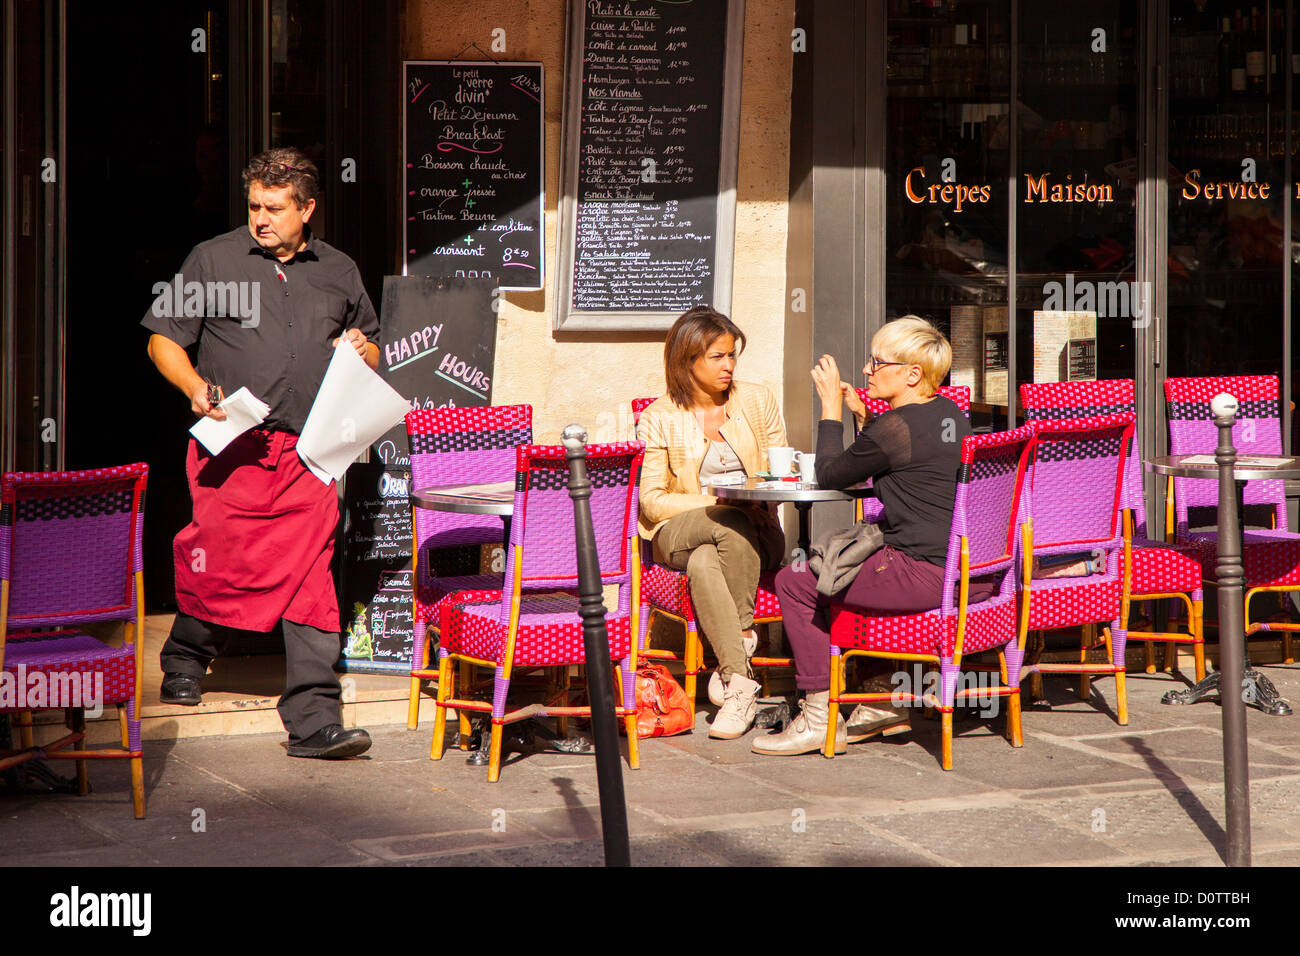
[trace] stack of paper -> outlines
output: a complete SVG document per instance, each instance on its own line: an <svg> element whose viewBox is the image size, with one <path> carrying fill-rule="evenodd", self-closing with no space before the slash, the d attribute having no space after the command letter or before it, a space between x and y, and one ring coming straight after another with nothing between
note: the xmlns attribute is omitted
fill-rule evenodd
<svg viewBox="0 0 1300 956"><path fill-rule="evenodd" d="M306 466L324 483L342 479L348 467L369 445L402 420L410 409L410 404L364 362L354 349L345 343L336 348L297 444L297 451Z"/></svg>
<svg viewBox="0 0 1300 956"><path fill-rule="evenodd" d="M220 402L218 407L227 413L225 420L220 421L205 416L193 425L189 432L213 455L219 455L229 443L246 431L261 424L269 413L269 406L254 396L244 386Z"/></svg>

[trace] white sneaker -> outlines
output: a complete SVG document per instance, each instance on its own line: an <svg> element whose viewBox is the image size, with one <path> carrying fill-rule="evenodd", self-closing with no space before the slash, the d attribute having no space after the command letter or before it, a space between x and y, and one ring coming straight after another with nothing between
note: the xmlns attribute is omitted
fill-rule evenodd
<svg viewBox="0 0 1300 956"><path fill-rule="evenodd" d="M899 714L892 710L880 710L859 703L850 715L847 722L847 743L854 744L862 742L878 734L882 736L891 736L895 734L910 732L910 718L905 714Z"/></svg>
<svg viewBox="0 0 1300 956"><path fill-rule="evenodd" d="M710 676L707 687L708 698L715 707L722 707L725 699L725 683L716 668ZM742 633L742 642L747 660L753 656L758 643L756 631L750 630Z"/></svg>
<svg viewBox="0 0 1300 956"><path fill-rule="evenodd" d="M761 688L760 684L739 674L733 674L726 685L724 703L714 718L709 731L709 737L717 739L734 739L742 736L752 727L757 711L757 697Z"/></svg>

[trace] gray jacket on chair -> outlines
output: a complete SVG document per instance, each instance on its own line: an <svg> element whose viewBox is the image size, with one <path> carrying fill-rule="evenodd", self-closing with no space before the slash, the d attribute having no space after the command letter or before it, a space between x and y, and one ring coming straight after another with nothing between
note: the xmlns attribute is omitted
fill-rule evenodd
<svg viewBox="0 0 1300 956"><path fill-rule="evenodd" d="M809 568L818 575L817 590L820 594L831 596L847 588L855 578L864 562L883 545L883 533L876 524L863 522L844 529L825 533L810 545Z"/></svg>

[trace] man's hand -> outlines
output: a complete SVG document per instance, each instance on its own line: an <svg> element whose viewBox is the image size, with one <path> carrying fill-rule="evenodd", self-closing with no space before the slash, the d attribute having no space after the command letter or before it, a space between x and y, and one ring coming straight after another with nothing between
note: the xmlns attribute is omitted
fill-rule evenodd
<svg viewBox="0 0 1300 956"><path fill-rule="evenodd" d="M334 340L333 347L338 347L341 343L345 343L353 348L372 370L378 369L378 347L372 343L369 343L367 337L360 329L353 328L345 331L343 336Z"/></svg>
<svg viewBox="0 0 1300 956"><path fill-rule="evenodd" d="M192 411L197 415L209 417L221 422L227 418L227 414L216 405L211 404L208 400L209 389L207 382L203 382L190 393ZM224 394L218 386L219 400L224 400Z"/></svg>

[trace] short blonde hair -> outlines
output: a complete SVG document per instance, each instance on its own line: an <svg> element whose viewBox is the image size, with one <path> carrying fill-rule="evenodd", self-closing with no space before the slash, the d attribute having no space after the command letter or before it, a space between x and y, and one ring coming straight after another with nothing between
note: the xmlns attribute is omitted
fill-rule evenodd
<svg viewBox="0 0 1300 956"><path fill-rule="evenodd" d="M881 359L919 365L922 370L922 385L928 390L927 394L933 395L950 369L952 358L951 345L943 334L929 322L915 315L907 315L884 324L874 335L871 344L871 353Z"/></svg>

